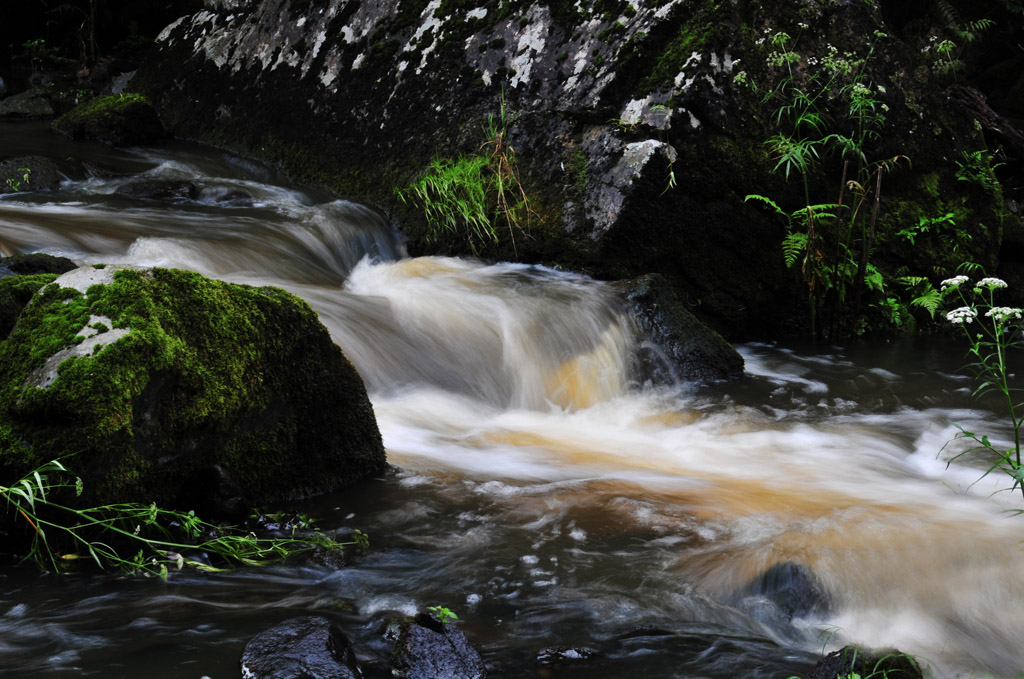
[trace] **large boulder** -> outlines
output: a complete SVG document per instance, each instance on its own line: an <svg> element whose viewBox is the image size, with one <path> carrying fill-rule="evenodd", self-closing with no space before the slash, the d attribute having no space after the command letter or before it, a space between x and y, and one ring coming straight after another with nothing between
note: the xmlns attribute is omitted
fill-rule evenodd
<svg viewBox="0 0 1024 679"><path fill-rule="evenodd" d="M49 159L39 156L22 156L0 161L0 194L54 189L65 178L56 163Z"/></svg>
<svg viewBox="0 0 1024 679"><path fill-rule="evenodd" d="M150 96L172 131L278 163L298 180L326 183L341 192L388 208L408 236L411 254L476 252L482 257L553 263L614 280L659 272L697 314L730 337L763 337L832 328L836 334L862 327L845 317L878 313L906 276L943 276L964 260L993 267L1003 222L1015 221L981 179L992 166L981 151L985 144L971 113L945 93L955 79L929 45L930 36L963 40L922 10L890 27L886 3L820 2L813 0L710 2L449 2L413 0L390 2L251 0L215 3L168 26L130 86ZM455 230L438 233L414 198L403 203L394 193L421 178L436 161L511 149L533 211L517 231L501 224L497 243ZM744 198L749 194L769 195L788 213L815 203L835 203L844 181L843 157L823 152L804 178L773 171L784 152L765 143L781 134L804 135L779 124L780 98L826 85L820 97L810 94L823 135L864 131L848 155L849 175L869 196L851 229L833 229L823 243L812 240L808 267L786 267L781 243L792 228L807 228ZM874 163L902 156L913 161L888 162L878 210L873 212ZM857 272L868 233L873 233L870 267ZM931 228L931 220L950 213L956 224ZM913 244L901 230L924 230ZM968 161L978 166L969 177L960 167ZM889 277L882 290L875 269ZM847 190L844 206L858 199Z"/></svg>
<svg viewBox="0 0 1024 679"><path fill-rule="evenodd" d="M95 140L114 146L129 146L152 145L167 136L154 108L146 97L136 94L122 94L95 97L53 121L53 128L73 139Z"/></svg>
<svg viewBox="0 0 1024 679"><path fill-rule="evenodd" d="M59 457L86 482L83 502L95 504L133 500L221 513L264 503L332 491L382 471L386 460L371 406L359 376L306 303L281 289L249 287L211 280L192 272L162 269L145 270L96 266L77 269L57 277L33 298L0 348L0 424L9 428L21 443L0 450L0 483L8 484L40 463Z"/></svg>

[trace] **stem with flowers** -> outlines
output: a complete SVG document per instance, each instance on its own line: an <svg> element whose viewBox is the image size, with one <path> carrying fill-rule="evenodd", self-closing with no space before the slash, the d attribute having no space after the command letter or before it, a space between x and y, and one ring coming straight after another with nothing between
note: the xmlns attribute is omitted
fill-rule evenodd
<svg viewBox="0 0 1024 679"><path fill-rule="evenodd" d="M943 295L957 294L963 305L948 312L945 316L949 322L962 327L970 345L969 352L976 360L969 365L980 383L973 393L977 397L996 392L1006 406L1013 429L1013 446L1005 449L997 448L987 436L969 432L959 425L953 424L959 430L954 439L966 439L978 444L953 458L975 452L986 451L994 456L994 461L982 476L998 470L1012 477L1011 492L1019 489L1024 498L1024 467L1022 463L1020 430L1024 419L1018 412L1024 401L1016 401L1022 389L1011 386L1008 359L1010 351L1021 347L1022 308L996 306L994 298L997 290L1008 287L1000 278L986 277L971 286L967 276L960 275L942 282ZM978 321L976 332L974 328L974 320Z"/></svg>

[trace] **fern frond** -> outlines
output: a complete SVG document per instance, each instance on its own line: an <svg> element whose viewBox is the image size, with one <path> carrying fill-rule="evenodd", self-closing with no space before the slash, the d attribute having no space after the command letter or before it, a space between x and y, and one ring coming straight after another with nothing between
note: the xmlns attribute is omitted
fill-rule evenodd
<svg viewBox="0 0 1024 679"><path fill-rule="evenodd" d="M808 237L806 233L796 232L787 235L782 242L782 247L785 261L787 268L792 267L805 251L807 247Z"/></svg>

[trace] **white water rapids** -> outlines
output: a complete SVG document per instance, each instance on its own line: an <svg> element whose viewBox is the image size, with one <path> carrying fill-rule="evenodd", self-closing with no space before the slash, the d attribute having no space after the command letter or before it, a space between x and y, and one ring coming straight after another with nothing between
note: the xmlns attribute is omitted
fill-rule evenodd
<svg viewBox="0 0 1024 679"><path fill-rule="evenodd" d="M958 375L961 354L923 345L855 350L793 351L769 345L745 345L746 377L739 382L702 388L641 384L632 363L638 340L615 295L604 284L546 268L439 258L407 259L380 216L366 207L283 188L219 157L169 152L132 154L133 170L77 178L53 193L0 198L0 246L11 252L43 250L87 264L103 262L181 267L235 282L285 287L309 301L367 383L391 464L398 468L396 498L426 488L435 495L368 517L377 531L414 532L420 545L435 544L438 562L456 570L449 584L453 607L479 629L492 656L552 632L532 632L530 619L549 629L596 625L606 639L640 625L762 640L784 653L853 644L898 648L925 660L939 677L1016 676L1024 667L1024 518L1006 512L1023 506L997 474L980 480L983 462L955 456L953 421L997 437L1007 435L1002 419L971 400L972 382ZM830 605L789 619L749 586L775 564L798 564L814 574ZM170 204L126 198L114 192L143 172L145 177L194 181L212 198ZM367 592L352 595L361 613L425 604L414 593ZM731 676L710 657L682 676ZM322 581L350 578L370 590L370 565ZM217 201L216 187L241 191L250 198L236 205ZM734 676L760 676L753 662Z"/></svg>

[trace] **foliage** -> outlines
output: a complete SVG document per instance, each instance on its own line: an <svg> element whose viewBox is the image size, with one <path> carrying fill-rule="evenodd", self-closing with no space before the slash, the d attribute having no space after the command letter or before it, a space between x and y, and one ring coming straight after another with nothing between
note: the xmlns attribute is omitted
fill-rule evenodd
<svg viewBox="0 0 1024 679"><path fill-rule="evenodd" d="M781 244L786 267L798 265L807 288L813 334L822 334L826 329L818 326L818 317L826 308L832 311L829 335L841 335L847 330L840 325L841 310L852 305L852 318L859 318L863 290L883 291L884 284L869 260L874 244L882 177L907 158L901 155L870 163L867 158L867 146L880 138L888 108L879 98L886 90L874 84L866 72L877 41L887 37L878 31L864 56L840 52L830 44L823 56L805 56L795 51L795 41L788 33L767 31L758 44L767 43L769 68L779 76L779 82L763 95L764 102L776 105L771 119L779 130L764 142L775 162L773 170L788 179L798 176L803 184L804 206L785 210L769 197L751 194L746 199L760 201L786 219L786 233ZM822 160L831 155L843 160L843 170L836 202L816 202L811 199L810 177ZM752 86L746 77L741 84Z"/></svg>
<svg viewBox="0 0 1024 679"><path fill-rule="evenodd" d="M180 569L187 566L206 571L224 570L203 560L207 554L229 565L261 566L318 550L342 554L346 545L365 550L368 544L365 534L357 531L353 541L343 543L312 529L307 521L299 535L294 527L290 538L263 538L239 528L212 525L193 513L159 508L156 504L120 503L84 508L72 507L63 499L71 494L81 496L83 484L79 477L70 482L68 469L59 460L52 460L34 470L9 487L0 486L0 495L15 520L23 520L31 530L31 542L24 560L34 561L43 571L64 572L79 559L91 559L101 569L117 568L127 575L142 574L167 578L170 567Z"/></svg>
<svg viewBox="0 0 1024 679"><path fill-rule="evenodd" d="M1012 482L1011 491L1019 489L1024 498L1024 467L1022 463L1020 430L1024 420L1024 414L1020 410L1024 402L1019 400L1022 390L1011 385L1011 373L1008 362L1009 354L1022 347L1022 312L1021 308L996 306L994 297L997 290L1008 287L1000 278L984 277L972 286L966 276L960 275L942 282L942 288L947 296L955 293L962 305L948 312L946 317L949 322L962 327L969 344L969 353L974 359L968 366L979 383L973 396L997 395L1005 407L1013 431L1013 443L1011 447L996 446L987 435L971 432L958 425L955 440L965 439L975 445L952 459L969 454L983 453L990 459L990 465L982 477L996 471L1006 474ZM973 324L978 321L976 332Z"/></svg>
<svg viewBox="0 0 1024 679"><path fill-rule="evenodd" d="M932 67L936 73L946 76L951 75L955 79L958 73L964 70L965 64L962 58L967 46L978 41L982 34L995 26L995 22L987 18L964 21L954 6L946 0L935 0L936 7L944 25L944 31L947 37L940 40L940 36L932 34L927 44L921 51L926 54L931 53L935 56Z"/></svg>
<svg viewBox="0 0 1024 679"><path fill-rule="evenodd" d="M994 170L1002 164L992 164L991 155L986 151L980 150L972 152L964 151L962 155L963 161L955 161L958 168L955 174L958 180L974 184L990 195L998 197L1002 191Z"/></svg>
<svg viewBox="0 0 1024 679"><path fill-rule="evenodd" d="M443 624L453 620L459 620L458 616L448 608L440 605L437 605L426 608L437 620Z"/></svg>
<svg viewBox="0 0 1024 679"><path fill-rule="evenodd" d="M8 186L13 192L18 192L25 188L30 181L32 172L31 168L23 167L17 169L17 175L13 177L9 177L5 180Z"/></svg>
<svg viewBox="0 0 1024 679"><path fill-rule="evenodd" d="M474 155L453 160L435 157L423 177L405 189L396 190L398 198L405 204L416 203L422 207L429 227L427 240L434 243L442 234L463 235L474 254L479 242L499 243L498 224L504 221L515 249L515 231L521 231L533 214L518 172L515 153L508 141L508 118L505 100L502 93L499 116L490 115L484 129L486 140Z"/></svg>

